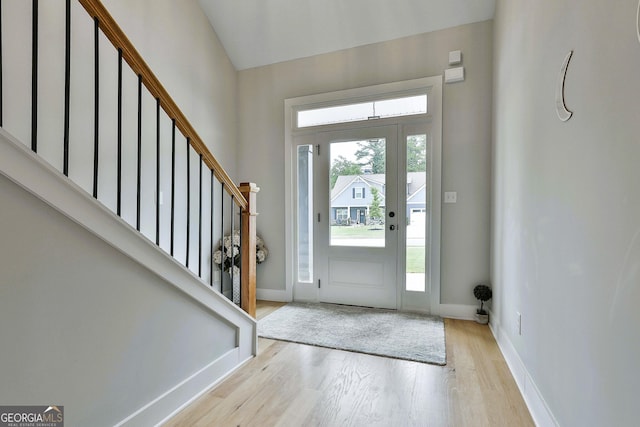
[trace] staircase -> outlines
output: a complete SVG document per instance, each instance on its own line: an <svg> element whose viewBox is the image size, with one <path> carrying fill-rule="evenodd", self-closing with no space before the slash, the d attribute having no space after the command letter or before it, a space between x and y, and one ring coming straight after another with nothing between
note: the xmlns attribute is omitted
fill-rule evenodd
<svg viewBox="0 0 640 427"><path fill-rule="evenodd" d="M67 425L153 425L161 422L256 353L255 286L256 184L246 183L236 186L101 2L93 0L43 2L33 1L0 2L0 235L0 339L6 343L0 369L3 385L0 401L17 405L35 404L64 406ZM223 251L222 264L238 265L224 272L211 256L225 236L230 236L239 231L239 252Z"/></svg>

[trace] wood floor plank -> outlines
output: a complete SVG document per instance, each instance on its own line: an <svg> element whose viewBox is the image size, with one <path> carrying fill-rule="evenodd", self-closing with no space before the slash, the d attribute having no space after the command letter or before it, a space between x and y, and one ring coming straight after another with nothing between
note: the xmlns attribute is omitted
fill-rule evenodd
<svg viewBox="0 0 640 427"><path fill-rule="evenodd" d="M534 426L533 421L488 327L467 321L445 319L447 366L438 366L259 338L258 355L223 382L205 394L165 424L169 426L328 426L362 426L367 427L386 426ZM257 314L260 319L281 307L283 303L258 302Z"/></svg>
<svg viewBox="0 0 640 427"><path fill-rule="evenodd" d="M309 425L307 421L309 414L316 405L321 395L317 390L302 388L294 399L273 425L275 427L292 427Z"/></svg>

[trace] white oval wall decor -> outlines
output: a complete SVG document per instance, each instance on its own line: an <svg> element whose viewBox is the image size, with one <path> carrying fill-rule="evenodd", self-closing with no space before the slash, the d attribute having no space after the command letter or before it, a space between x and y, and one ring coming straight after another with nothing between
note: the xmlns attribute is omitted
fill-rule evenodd
<svg viewBox="0 0 640 427"><path fill-rule="evenodd" d="M636 29L637 31L638 40L640 43L640 2L639 0L637 11Z"/></svg>
<svg viewBox="0 0 640 427"><path fill-rule="evenodd" d="M566 76L568 65L574 51L570 51L565 58L559 74L558 79L556 90L556 111L558 116L560 120L564 122L570 119L573 113L567 109L564 100L564 84Z"/></svg>

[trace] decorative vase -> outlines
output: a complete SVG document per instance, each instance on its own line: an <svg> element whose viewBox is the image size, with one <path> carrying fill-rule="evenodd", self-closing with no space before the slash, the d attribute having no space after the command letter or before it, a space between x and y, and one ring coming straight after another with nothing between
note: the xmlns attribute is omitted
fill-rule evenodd
<svg viewBox="0 0 640 427"><path fill-rule="evenodd" d="M475 321L480 324L488 324L489 318L489 314L482 314L476 313L474 317L475 317Z"/></svg>

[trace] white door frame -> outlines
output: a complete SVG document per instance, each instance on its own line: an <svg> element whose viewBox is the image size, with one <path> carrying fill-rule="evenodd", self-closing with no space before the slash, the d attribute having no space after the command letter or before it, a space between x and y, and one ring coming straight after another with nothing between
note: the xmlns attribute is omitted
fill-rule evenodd
<svg viewBox="0 0 640 427"><path fill-rule="evenodd" d="M295 187L296 171L296 146L300 143L314 145L313 136L319 127L300 129L295 129L295 115L298 110L312 105L317 106L345 103L349 100L366 100L394 94L401 96L409 94L427 93L428 105L427 114L387 119L377 119L376 124L396 124L401 125L430 121L432 142L431 151L432 159L430 177L432 187L430 223L428 225L432 242L432 249L429 256L429 265L430 303L426 310L433 314L440 314L440 263L441 221L441 169L442 141L442 75L412 80L287 99L284 106L285 122L284 148L285 158L285 274L286 284L285 293L282 299L286 301L318 301L317 285L296 283L296 219L295 215L297 203ZM344 129L371 125L370 120L354 123L322 126L323 130Z"/></svg>

